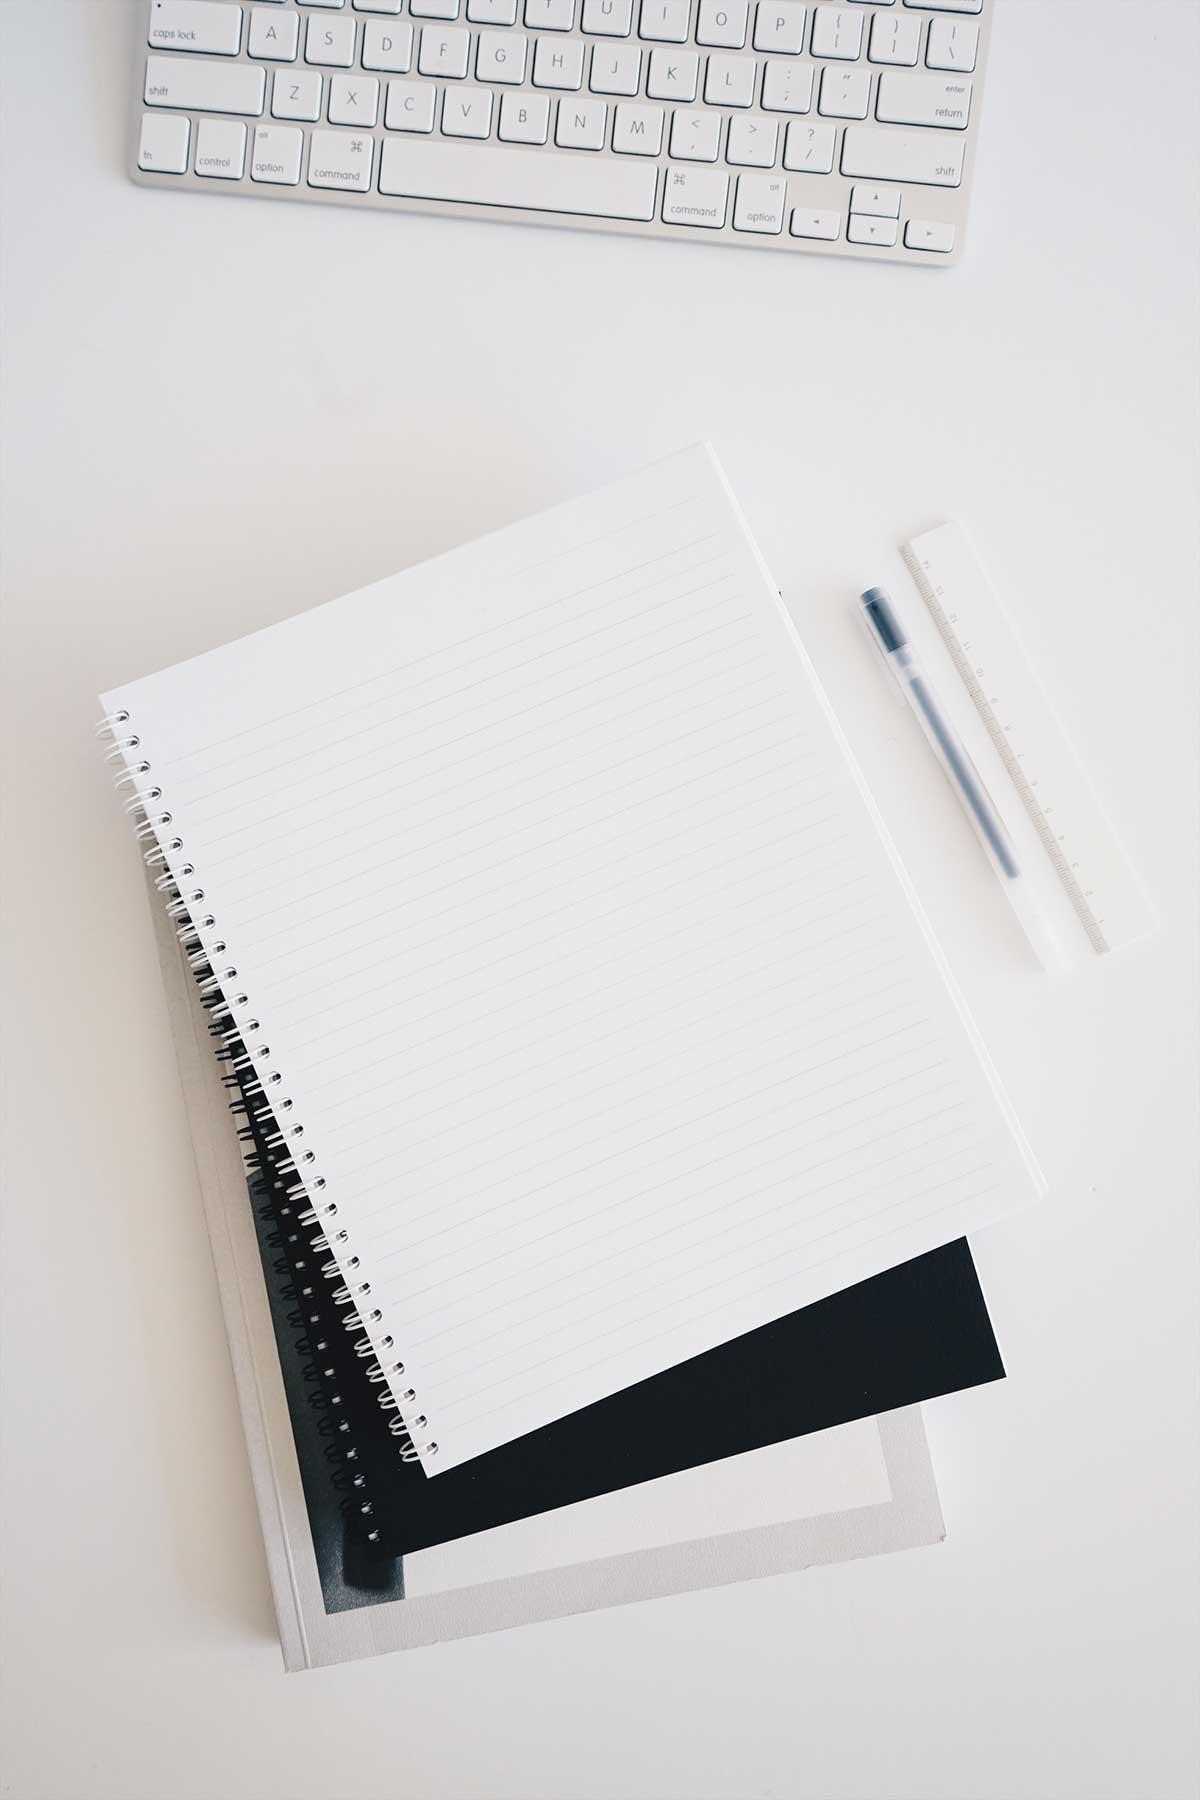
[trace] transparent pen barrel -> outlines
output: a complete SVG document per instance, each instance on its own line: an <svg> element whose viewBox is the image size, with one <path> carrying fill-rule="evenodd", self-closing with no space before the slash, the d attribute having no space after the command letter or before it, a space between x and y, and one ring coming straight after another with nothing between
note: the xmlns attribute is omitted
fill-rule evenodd
<svg viewBox="0 0 1200 1800"><path fill-rule="evenodd" d="M999 877L1006 882L1018 879L1020 871L1016 853L1007 829L971 757L938 704L907 645L894 653L891 659L928 742L960 800L977 835Z"/></svg>
<svg viewBox="0 0 1200 1800"><path fill-rule="evenodd" d="M1064 944L1018 856L1014 841L972 758L934 696L911 650L905 644L888 658L932 750L956 794L1026 936L1044 968L1061 968L1068 959Z"/></svg>

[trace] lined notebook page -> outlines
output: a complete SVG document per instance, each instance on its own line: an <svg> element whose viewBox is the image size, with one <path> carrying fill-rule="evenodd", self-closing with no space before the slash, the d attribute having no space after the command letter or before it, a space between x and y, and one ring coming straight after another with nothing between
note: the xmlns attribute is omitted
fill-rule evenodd
<svg viewBox="0 0 1200 1800"><path fill-rule="evenodd" d="M105 696L106 709L125 708L184 850L225 953L240 1022L259 1021L275 1098L290 1098L341 1259L385 1368L404 1361L393 1381L431 1475L955 1236L1028 1197L1036 1180L921 926L790 624L710 452L697 447L625 481L236 644Z"/></svg>

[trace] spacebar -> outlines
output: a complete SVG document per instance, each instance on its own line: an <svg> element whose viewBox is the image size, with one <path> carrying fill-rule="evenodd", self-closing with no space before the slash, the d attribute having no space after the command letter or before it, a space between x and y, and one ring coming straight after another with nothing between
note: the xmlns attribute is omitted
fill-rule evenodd
<svg viewBox="0 0 1200 1800"><path fill-rule="evenodd" d="M381 194L613 218L648 221L654 218L657 172L655 164L624 164L579 154L565 155L539 150L388 140L383 143L379 180Z"/></svg>

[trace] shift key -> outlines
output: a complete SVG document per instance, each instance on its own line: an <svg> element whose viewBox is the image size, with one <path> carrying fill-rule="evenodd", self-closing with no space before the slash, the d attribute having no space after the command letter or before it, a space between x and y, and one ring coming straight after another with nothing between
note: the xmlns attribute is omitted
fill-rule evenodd
<svg viewBox="0 0 1200 1800"><path fill-rule="evenodd" d="M168 107L183 111L200 111L255 116L263 114L266 74L262 67L246 63L224 64L174 56L148 56L146 67L144 98L147 105Z"/></svg>
<svg viewBox="0 0 1200 1800"><path fill-rule="evenodd" d="M843 175L933 186L954 187L961 185L964 160L964 144L962 139L921 131L882 130L869 127L849 126L845 130L841 167Z"/></svg>

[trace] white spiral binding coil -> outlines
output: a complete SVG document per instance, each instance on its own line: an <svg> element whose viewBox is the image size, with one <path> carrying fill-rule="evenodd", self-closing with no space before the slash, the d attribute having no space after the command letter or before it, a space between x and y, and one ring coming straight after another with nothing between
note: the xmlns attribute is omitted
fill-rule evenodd
<svg viewBox="0 0 1200 1800"><path fill-rule="evenodd" d="M154 840L142 855L148 870L162 869L154 880L212 1023L230 1022L221 1040L239 1077L251 1068L258 1079L241 1084L248 1106L258 1097L253 1116L273 1148L303 1139L304 1123L283 1118L295 1108L292 1097L275 1092L284 1084L281 1071L271 1066L270 1043L257 1041L264 1027L254 1015L239 1024L236 1015L250 1008L250 996L238 986L238 970L223 939L206 944L202 935L218 930L215 914L205 909L206 896L193 864L182 857L185 848L160 785L147 781L153 769L127 709L120 709L97 722L96 735L113 739L104 761L125 766L113 779L118 792L129 786L123 807L134 823L136 841ZM280 1172L292 1178L286 1197L308 1201L298 1223L315 1230L308 1243L313 1251L334 1250L319 1271L329 1281L339 1281L330 1298L344 1313L343 1328L363 1333L352 1346L359 1357L372 1359L364 1372L369 1383L384 1383L404 1374L404 1362L380 1360L395 1348L390 1333L374 1339L367 1327L383 1323L381 1310L371 1307L364 1317L359 1304L372 1292L369 1280L349 1284L361 1265L344 1227L330 1232L328 1223L338 1216L337 1201L322 1199L327 1180L315 1170L315 1152L299 1148L279 1165ZM405 1415L418 1401L411 1386L397 1396L390 1390L377 1397L382 1410L397 1415L387 1423L405 1463L437 1455L437 1440L419 1442L415 1434L428 1429L426 1414Z"/></svg>

